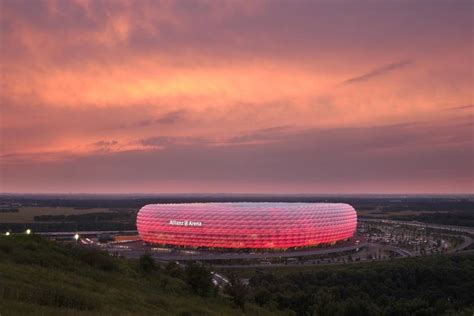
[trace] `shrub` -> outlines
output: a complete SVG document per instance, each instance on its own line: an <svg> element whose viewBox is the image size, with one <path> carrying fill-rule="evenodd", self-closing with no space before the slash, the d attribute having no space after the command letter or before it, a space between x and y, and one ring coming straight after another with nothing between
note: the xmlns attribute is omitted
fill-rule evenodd
<svg viewBox="0 0 474 316"><path fill-rule="evenodd" d="M246 285L242 283L240 279L239 279L233 274L232 274L229 279L229 283L226 285L225 289L225 293L231 296L233 301L237 307L238 307L244 311L245 311L245 303L248 292L248 289Z"/></svg>
<svg viewBox="0 0 474 316"><path fill-rule="evenodd" d="M194 293L203 296L208 296L213 286L210 271L206 268L200 265L193 263L186 267L185 272L186 282L191 289Z"/></svg>
<svg viewBox="0 0 474 316"><path fill-rule="evenodd" d="M166 272L169 276L177 278L183 278L183 269L175 262L170 262L166 265L165 270Z"/></svg>
<svg viewBox="0 0 474 316"><path fill-rule="evenodd" d="M73 249L77 258L81 261L87 264L98 268L104 271L113 271L119 269L115 259L108 254L98 249L91 248L87 248L75 247Z"/></svg>
<svg viewBox="0 0 474 316"><path fill-rule="evenodd" d="M141 273L148 274L154 271L156 271L157 267L155 262L151 255L149 254L144 254L139 258L138 265L138 269Z"/></svg>

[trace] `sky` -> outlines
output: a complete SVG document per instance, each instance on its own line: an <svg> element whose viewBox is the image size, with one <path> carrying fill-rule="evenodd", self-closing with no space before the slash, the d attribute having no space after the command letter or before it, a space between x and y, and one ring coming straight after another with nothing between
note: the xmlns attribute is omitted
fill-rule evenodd
<svg viewBox="0 0 474 316"><path fill-rule="evenodd" d="M474 193L473 17L474 3L470 1L359 1L355 0L319 1L146 1L86 1L0 0L0 192L69 193L180 193L184 192L291 193Z"/></svg>

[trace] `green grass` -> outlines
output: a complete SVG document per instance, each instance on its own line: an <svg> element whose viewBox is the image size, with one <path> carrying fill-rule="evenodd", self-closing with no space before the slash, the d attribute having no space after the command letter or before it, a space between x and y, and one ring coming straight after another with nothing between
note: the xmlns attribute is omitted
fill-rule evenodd
<svg viewBox="0 0 474 316"><path fill-rule="evenodd" d="M151 274L143 275L137 270L135 262L110 257L104 253L72 247L49 241L36 236L1 236L0 241L0 312L1 316L16 315L164 315L239 315L243 313L234 307L229 299L221 295L206 297L202 297L192 294L185 283L180 279L167 276L163 269ZM250 315L267 315L274 314L255 305L248 304L246 312Z"/></svg>

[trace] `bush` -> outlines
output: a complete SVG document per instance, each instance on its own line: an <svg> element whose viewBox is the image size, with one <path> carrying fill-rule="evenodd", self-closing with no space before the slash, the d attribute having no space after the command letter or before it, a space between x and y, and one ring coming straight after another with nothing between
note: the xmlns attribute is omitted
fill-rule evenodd
<svg viewBox="0 0 474 316"><path fill-rule="evenodd" d="M234 275L231 275L229 280L229 284L226 285L225 289L225 293L231 296L233 301L237 307L238 307L244 311L245 311L245 303L248 292L248 287L244 284L233 274Z"/></svg>
<svg viewBox="0 0 474 316"><path fill-rule="evenodd" d="M188 265L185 270L185 274L186 282L193 292L201 296L208 296L213 286L210 271L206 268L197 264L193 263Z"/></svg>
<svg viewBox="0 0 474 316"><path fill-rule="evenodd" d="M141 273L146 274L148 274L154 271L156 271L157 267L154 260L151 256L150 254L144 254L139 258L138 265L138 269Z"/></svg>
<svg viewBox="0 0 474 316"><path fill-rule="evenodd" d="M166 272L169 276L177 278L183 278L183 269L175 262L170 262L166 265L165 270Z"/></svg>
<svg viewBox="0 0 474 316"><path fill-rule="evenodd" d="M109 254L98 249L88 248L75 247L72 248L75 255L79 260L87 264L98 268L104 271L113 271L118 270L118 266L115 260Z"/></svg>
<svg viewBox="0 0 474 316"><path fill-rule="evenodd" d="M260 289L255 293L254 298L254 300L258 305L263 306L268 303L271 299L271 294L268 290L264 289Z"/></svg>
<svg viewBox="0 0 474 316"><path fill-rule="evenodd" d="M13 250L13 247L10 245L4 244L0 244L0 252L2 252L6 254L10 254Z"/></svg>

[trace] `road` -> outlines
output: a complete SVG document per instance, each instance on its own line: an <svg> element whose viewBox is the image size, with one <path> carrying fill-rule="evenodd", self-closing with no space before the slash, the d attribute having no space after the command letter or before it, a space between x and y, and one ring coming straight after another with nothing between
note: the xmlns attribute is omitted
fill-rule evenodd
<svg viewBox="0 0 474 316"><path fill-rule="evenodd" d="M106 234L115 235L121 234L128 235L137 234L139 233L135 230L128 230L124 231L84 231L62 232L35 232L36 235L48 236L53 237L60 237L69 236L73 237L75 234L79 234L81 236L97 236L102 234Z"/></svg>
<svg viewBox="0 0 474 316"><path fill-rule="evenodd" d="M165 261L203 261L226 260L239 260L243 259L248 260L264 260L272 258L287 258L319 255L352 251L366 247L367 243L359 243L361 244L342 247L336 247L320 249L313 249L294 251L279 252L245 253L236 253L232 252L220 253L207 252L183 253L172 252L170 253L151 253L156 260ZM117 252L128 258L139 258L143 253L144 249L111 249L110 252Z"/></svg>
<svg viewBox="0 0 474 316"><path fill-rule="evenodd" d="M369 243L368 246L385 250L391 251L396 253L401 257L409 257L414 256L412 253L404 249L389 245L384 245L373 243Z"/></svg>
<svg viewBox="0 0 474 316"><path fill-rule="evenodd" d="M457 236L463 238L463 242L459 245L448 251L448 253L453 253L461 251L467 248L473 243L473 239L471 237L463 235L459 235Z"/></svg>
<svg viewBox="0 0 474 316"><path fill-rule="evenodd" d="M220 287L222 288L228 284L229 284L229 280L220 274L219 274L215 272L211 272L212 280L212 281L215 285Z"/></svg>

